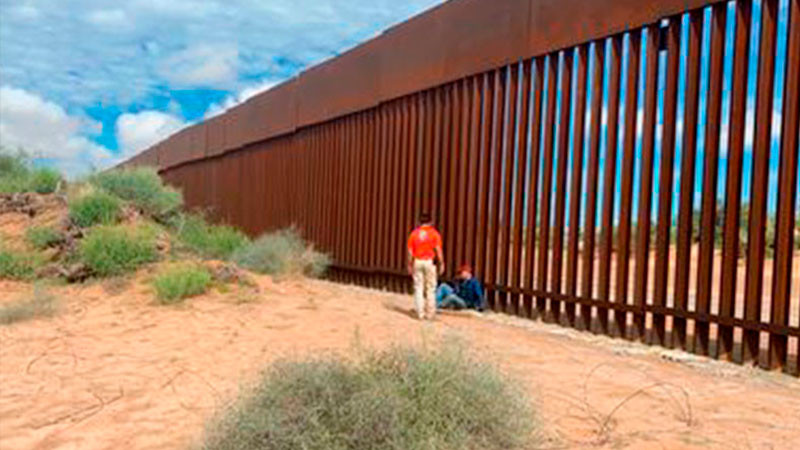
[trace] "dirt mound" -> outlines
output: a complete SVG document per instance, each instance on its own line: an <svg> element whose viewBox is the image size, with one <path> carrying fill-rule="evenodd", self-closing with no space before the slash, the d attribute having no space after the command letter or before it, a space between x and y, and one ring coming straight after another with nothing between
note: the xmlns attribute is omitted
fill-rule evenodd
<svg viewBox="0 0 800 450"><path fill-rule="evenodd" d="M62 206L66 207L66 201L62 196L55 194L14 193L12 194L0 194L0 215L11 213L26 215L31 218L40 216L44 213L56 211Z"/></svg>
<svg viewBox="0 0 800 450"><path fill-rule="evenodd" d="M25 232L32 227L52 227L58 230L62 230L69 227L67 201L62 195L53 194L17 193L19 194L0 194L0 234L3 238L4 245L17 249L23 249L25 245Z"/></svg>
<svg viewBox="0 0 800 450"><path fill-rule="evenodd" d="M74 254L80 241L84 236L85 230L78 226L70 218L66 195L56 194L16 193L14 194L0 194L0 243L2 247L13 251L30 252L37 250L33 248L26 238L27 231L33 228L49 227L58 234L58 239L48 243L48 248L39 250L47 262L36 271L39 278L61 278L69 282L82 282L92 275L84 265L70 260L69 255ZM137 224L144 219L137 209L129 205L123 205L120 211L119 224ZM168 235L159 234L156 245L160 254L168 254L172 246Z"/></svg>
<svg viewBox="0 0 800 450"><path fill-rule="evenodd" d="M204 261L204 265L209 271L215 280L222 283L231 284L236 284L253 287L257 285L257 284L253 276L248 272L240 268L235 264L230 262L215 260Z"/></svg>

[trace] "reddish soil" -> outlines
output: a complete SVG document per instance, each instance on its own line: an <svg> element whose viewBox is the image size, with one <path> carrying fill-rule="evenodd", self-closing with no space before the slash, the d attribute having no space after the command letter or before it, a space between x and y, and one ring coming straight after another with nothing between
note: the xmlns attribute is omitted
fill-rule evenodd
<svg viewBox="0 0 800 450"><path fill-rule="evenodd" d="M38 195L28 194L24 197L30 201L13 202L25 205L15 208L10 205L11 201L7 200L0 201L0 244L5 248L15 250L31 250L25 240L25 232L32 227L40 227L44 226L58 228L63 225L68 214L66 203L62 198L56 195Z"/></svg>
<svg viewBox="0 0 800 450"><path fill-rule="evenodd" d="M234 399L241 385L255 380L260 370L277 357L306 355L312 352L351 351L355 340L378 347L398 342L434 342L439 338L458 338L527 387L542 424L535 448L800 448L800 381L792 377L705 359L501 315L447 314L434 323L421 323L409 316L410 297L320 281L294 280L276 284L266 277L259 278L260 294L235 289L226 293L215 292L174 307L154 306L145 271L126 287L119 282L52 288L64 311L55 317L0 327L0 449L111 449L184 448L201 441L204 425L216 411ZM30 293L28 285L0 281L0 304Z"/></svg>

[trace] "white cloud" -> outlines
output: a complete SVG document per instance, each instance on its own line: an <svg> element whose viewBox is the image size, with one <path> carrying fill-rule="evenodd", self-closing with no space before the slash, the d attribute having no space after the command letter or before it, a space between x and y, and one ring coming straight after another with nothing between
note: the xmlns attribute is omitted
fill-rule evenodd
<svg viewBox="0 0 800 450"><path fill-rule="evenodd" d="M120 157L124 159L132 156L169 136L187 125L184 121L172 115L158 111L151 110L133 114L127 113L120 116L116 123L116 133L121 153Z"/></svg>
<svg viewBox="0 0 800 450"><path fill-rule="evenodd" d="M45 100L33 93L24 90L2 85L0 89L0 144L11 149L21 148L39 158L48 158L55 166L70 165L69 175L77 175L93 166L98 166L111 159L112 155L107 150L88 139L85 134L96 126L92 121L69 115L65 110L56 104Z"/></svg>
<svg viewBox="0 0 800 450"><path fill-rule="evenodd" d="M140 10L146 13L156 14L162 17L167 16L173 16L182 20L188 17L201 17L222 12L224 5L213 0L200 2L196 0L171 0L167 1L161 0L134 0L129 2L129 7L132 9Z"/></svg>
<svg viewBox="0 0 800 450"><path fill-rule="evenodd" d="M33 90L62 105L85 107L99 102L126 107L174 88L209 87L235 91L243 89L242 81L259 78L288 78L303 68L326 58L372 36L378 31L436 4L443 0L354 0L346 2L333 0L204 0L133 0L110 3L106 0L39 1L35 2L0 0L0 75L6 84Z"/></svg>
<svg viewBox="0 0 800 450"><path fill-rule="evenodd" d="M185 127L187 123L174 115L154 110L123 114L117 119L115 130L119 148L119 152L112 152L92 141L87 136L98 131L100 125L93 121L70 115L60 106L26 90L5 86L0 89L0 145L12 149L22 148L36 158L45 160L71 177L76 177L94 168L100 169L110 167L132 156Z"/></svg>
<svg viewBox="0 0 800 450"><path fill-rule="evenodd" d="M39 10L33 6L28 4L23 4L15 7L11 10L11 14L22 20L35 20L39 18L41 14Z"/></svg>
<svg viewBox="0 0 800 450"><path fill-rule="evenodd" d="M220 45L200 44L175 53L166 58L160 63L159 72L168 82L177 87L227 87L233 84L237 79L237 72L239 53L237 48L233 45Z"/></svg>
<svg viewBox="0 0 800 450"><path fill-rule="evenodd" d="M179 89L210 88L234 93L206 110L208 115L218 113L249 98L309 66L373 36L379 31L444 0L354 0L346 2L338 0L203 0L134 0L110 3L106 0L0 0L0 79L4 85L15 87L2 90L3 100L2 143L20 145L54 157L58 165L73 173L91 165L103 167L129 156L185 125L181 114L194 118L208 103L198 97L186 102L174 92ZM110 152L91 140L100 125L84 119L85 109L100 106L101 114L155 107L162 111L122 115L115 125L120 151ZM257 78L266 81L251 84Z"/></svg>
<svg viewBox="0 0 800 450"><path fill-rule="evenodd" d="M87 21L95 25L103 27L115 27L113 28L125 27L130 24L130 20L122 9L114 9L112 10L95 10L89 13L86 18Z"/></svg>
<svg viewBox="0 0 800 450"><path fill-rule="evenodd" d="M246 87L237 93L227 97L221 102L210 105L205 114L203 119L207 119L223 113L229 109L248 100L249 99L276 86L281 81L270 80L263 81L251 86Z"/></svg>

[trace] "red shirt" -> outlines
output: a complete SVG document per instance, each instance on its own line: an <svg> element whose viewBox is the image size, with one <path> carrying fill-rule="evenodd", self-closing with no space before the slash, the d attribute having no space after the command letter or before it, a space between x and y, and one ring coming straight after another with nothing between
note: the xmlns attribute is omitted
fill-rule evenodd
<svg viewBox="0 0 800 450"><path fill-rule="evenodd" d="M423 225L412 231L408 240L408 250L415 259L426 260L431 260L435 258L436 254L435 250L442 245L442 240L438 231L434 228L427 225Z"/></svg>

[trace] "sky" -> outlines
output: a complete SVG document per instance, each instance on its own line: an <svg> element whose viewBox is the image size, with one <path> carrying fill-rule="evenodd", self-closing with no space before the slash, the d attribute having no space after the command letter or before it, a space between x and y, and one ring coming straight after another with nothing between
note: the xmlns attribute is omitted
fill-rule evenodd
<svg viewBox="0 0 800 450"><path fill-rule="evenodd" d="M13 149L20 147L35 155L39 163L55 166L72 177L122 161L189 124L221 112L323 60L327 59L378 34L381 30L432 7L442 0L125 0L0 0L0 145Z"/></svg>
<svg viewBox="0 0 800 450"><path fill-rule="evenodd" d="M777 207L780 143L782 135L783 92L785 87L788 13L788 0L778 0L778 27L776 35L774 84L767 200L768 214L774 215ZM750 203L751 192L754 131L762 14L761 1L755 0L753 4L748 72L747 101L741 199L742 204ZM716 191L719 205L725 205L730 114L735 27L735 1L727 3L727 14L723 63L723 87L721 100L720 149ZM693 192L693 210L700 211L702 201L705 149L705 137L709 72L711 8L706 8L704 12L700 67L698 105L697 146ZM682 16L680 60L676 117L676 142L671 216L677 221L681 188L681 168L683 153L686 71L688 51L688 13ZM635 222L638 212L638 196L641 173L639 162L641 153L644 112L644 86L647 33L639 30L642 35L637 103L636 140L634 170L632 215ZM653 219L657 218L661 153L661 141L663 133L663 109L667 56L666 51L660 52L658 98L654 155L653 189L651 203ZM617 139L614 223L619 221L620 194L624 128L626 89L624 75L620 85L619 129ZM604 69L602 133L598 173L604 174L607 149L608 57ZM629 35L623 39L622 74L626 74L629 58ZM604 180L601 175L598 182L598 205L603 205ZM586 136L588 137L591 113L588 100L585 115ZM584 141L583 158L584 166L588 160L589 140ZM584 185L580 212L585 212L586 194L588 187ZM572 85L573 92L577 81L577 58L575 58ZM594 60L590 57L588 74L592 72ZM569 153L568 169L572 167L572 149ZM610 52L610 42L606 39L606 55ZM597 225L602 216L598 207ZM588 94L591 99L592 88L589 82ZM575 106L573 96L571 108L573 115ZM570 150L574 146L570 134ZM562 93L558 90L558 105ZM555 195L555 185L551 194Z"/></svg>
<svg viewBox="0 0 800 450"><path fill-rule="evenodd" d="M296 0L291 2L284 0L131 0L119 3L105 0L0 0L0 144L11 149L21 147L36 155L38 163L56 166L71 177L114 165L188 125L221 112L323 60L377 35L381 30L433 6L442 0ZM779 27L777 35L772 146L769 165L768 210L773 214L777 201L777 177L786 52L788 0L779 0ZM742 201L749 202L752 165L752 147L762 1L754 0L751 42ZM721 201L726 195L725 188L734 26L734 2L729 2L724 63L720 159L717 192ZM710 8L706 9L702 42L697 158L695 167L694 194L695 209L699 209L703 183L704 134L706 118ZM687 33L684 15L676 129L675 179L673 185L673 212L676 216L680 191ZM657 211L664 78L665 52L662 51L654 169L653 214ZM619 197L626 95L624 79L621 88L615 196ZM637 160L641 150L645 58L641 55L637 113ZM608 141L604 108L601 145L600 174L604 171ZM623 73L628 65L628 37L624 38ZM636 164L633 190L639 191L640 171ZM588 159L588 138L584 148L584 162ZM590 125L588 101L585 125ZM603 103L608 103L606 82ZM614 217L620 213L617 198ZM648 36L643 33L642 52ZM602 176L598 192L603 192ZM634 202L634 217L639 203Z"/></svg>

